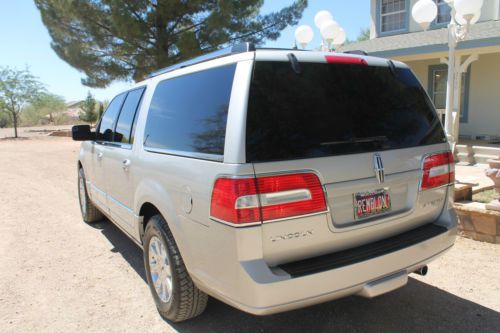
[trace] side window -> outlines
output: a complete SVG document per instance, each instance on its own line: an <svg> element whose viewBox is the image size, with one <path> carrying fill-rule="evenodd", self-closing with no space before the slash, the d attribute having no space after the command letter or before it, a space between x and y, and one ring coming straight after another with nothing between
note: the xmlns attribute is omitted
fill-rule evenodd
<svg viewBox="0 0 500 333"><path fill-rule="evenodd" d="M157 86L152 98L145 129L145 147L215 155L223 155L228 108L236 64L232 64L161 81Z"/></svg>
<svg viewBox="0 0 500 333"><path fill-rule="evenodd" d="M131 143L132 124L135 123L136 114L142 95L144 91L144 87L127 92L128 94L123 104L117 123L114 135L114 141L124 143Z"/></svg>
<svg viewBox="0 0 500 333"><path fill-rule="evenodd" d="M113 137L113 130L116 119L118 115L124 99L127 93L123 93L118 95L113 99L104 113L101 119L97 133L96 137L97 141L112 141Z"/></svg>

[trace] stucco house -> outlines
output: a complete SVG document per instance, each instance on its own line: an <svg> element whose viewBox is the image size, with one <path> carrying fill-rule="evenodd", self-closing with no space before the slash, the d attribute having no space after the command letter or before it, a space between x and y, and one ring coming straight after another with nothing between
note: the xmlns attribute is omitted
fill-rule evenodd
<svg viewBox="0 0 500 333"><path fill-rule="evenodd" d="M444 0L434 0L438 7L438 16L426 32L411 18L411 9L418 0L371 0L370 40L344 46L340 51L361 50L371 55L403 61L410 66L428 92L438 111L444 113L446 94L448 45L447 25L450 21L450 8ZM462 142L469 140L481 140L487 143L500 142L500 0L484 0L480 20L472 26L468 37L457 45L456 70L462 74L457 75L461 93L460 100L460 117L458 134Z"/></svg>
<svg viewBox="0 0 500 333"><path fill-rule="evenodd" d="M66 103L66 109L63 113L71 119L74 120L79 120L79 117L82 111L81 107L81 103L84 101L79 100L77 101L71 101Z"/></svg>

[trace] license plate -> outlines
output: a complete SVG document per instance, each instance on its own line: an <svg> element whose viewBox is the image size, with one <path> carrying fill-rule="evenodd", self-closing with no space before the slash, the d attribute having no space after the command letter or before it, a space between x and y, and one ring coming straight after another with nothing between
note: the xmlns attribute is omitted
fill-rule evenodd
<svg viewBox="0 0 500 333"><path fill-rule="evenodd" d="M358 219L367 217L383 213L389 211L391 207L391 203L389 194L386 189L380 189L375 191L365 192L359 192L354 194L354 205L355 217Z"/></svg>

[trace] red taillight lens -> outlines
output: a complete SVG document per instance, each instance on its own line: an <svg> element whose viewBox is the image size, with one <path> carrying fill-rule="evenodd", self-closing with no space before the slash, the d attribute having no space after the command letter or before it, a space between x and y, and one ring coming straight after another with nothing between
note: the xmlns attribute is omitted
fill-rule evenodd
<svg viewBox="0 0 500 333"><path fill-rule="evenodd" d="M235 224L241 224L293 217L326 211L326 202L321 184L317 176L311 172L285 175L269 176L254 178L219 178L214 185L211 206L211 216L217 219Z"/></svg>
<svg viewBox="0 0 500 333"><path fill-rule="evenodd" d="M328 55L324 57L326 58L327 63L340 63L345 64L364 65L368 65L367 61L361 58L356 57L342 56Z"/></svg>
<svg viewBox="0 0 500 333"><path fill-rule="evenodd" d="M452 152L445 152L427 156L424 160L423 167L423 177L421 186L421 190L425 190L453 183L455 178L454 158Z"/></svg>
<svg viewBox="0 0 500 333"><path fill-rule="evenodd" d="M262 213L263 221L272 220L321 212L326 210L325 196L318 177L312 173L302 173L289 175L272 176L257 178L258 188L261 197Z"/></svg>
<svg viewBox="0 0 500 333"><path fill-rule="evenodd" d="M247 206L246 208L238 209L235 208L237 199L243 196L257 195L256 179L252 177L253 178L220 178L216 180L212 194L211 205L211 216L224 221L237 224L243 223L260 222L261 220L260 209L257 203L255 207Z"/></svg>

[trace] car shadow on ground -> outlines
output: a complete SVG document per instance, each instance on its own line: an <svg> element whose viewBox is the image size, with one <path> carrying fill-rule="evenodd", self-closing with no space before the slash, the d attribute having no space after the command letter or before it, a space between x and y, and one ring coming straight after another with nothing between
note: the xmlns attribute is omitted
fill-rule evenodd
<svg viewBox="0 0 500 333"><path fill-rule="evenodd" d="M414 279L410 278L407 286L385 295L372 299L367 299L353 296L302 309L264 317L254 316L235 309L217 300L211 298L205 312L199 317L183 323L167 323L179 332L272 332L276 331L291 332L327 332L331 331L346 332L436 332L498 332L500 327L500 313L437 288ZM147 284L143 264L142 251L115 226L106 220L93 225L115 246L111 251L120 253L123 257Z"/></svg>

